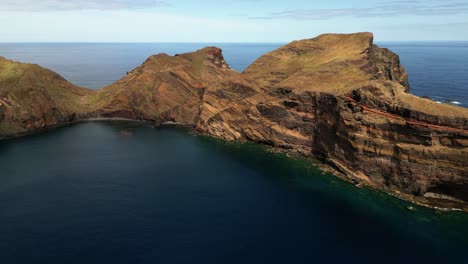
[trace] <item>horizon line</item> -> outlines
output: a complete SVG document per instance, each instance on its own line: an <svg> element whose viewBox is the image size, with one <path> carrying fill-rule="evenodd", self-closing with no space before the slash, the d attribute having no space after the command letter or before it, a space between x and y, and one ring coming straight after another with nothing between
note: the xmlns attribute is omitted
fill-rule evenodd
<svg viewBox="0 0 468 264"><path fill-rule="evenodd" d="M0 41L0 44L102 44L154 44L158 43L173 44L205 44L209 43L232 44L282 44L289 43L296 40L286 41L287 42L281 41L275 42L265 41L267 42L255 41L247 41L243 42L239 41ZM374 39L374 43L385 42L417 42L421 43L426 42L468 42L468 40L381 40L375 41Z"/></svg>

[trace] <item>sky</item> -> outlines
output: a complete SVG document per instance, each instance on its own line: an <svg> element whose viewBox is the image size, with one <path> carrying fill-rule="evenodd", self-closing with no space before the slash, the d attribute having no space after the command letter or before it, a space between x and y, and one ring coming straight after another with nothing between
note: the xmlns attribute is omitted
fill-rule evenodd
<svg viewBox="0 0 468 264"><path fill-rule="evenodd" d="M310 38L323 33L373 32L377 41L446 41L451 40L468 41L468 0L323 0L319 1L307 0L286 0L278 1L256 0L211 0L205 1L181 0L0 0L0 42L288 42L292 40Z"/></svg>

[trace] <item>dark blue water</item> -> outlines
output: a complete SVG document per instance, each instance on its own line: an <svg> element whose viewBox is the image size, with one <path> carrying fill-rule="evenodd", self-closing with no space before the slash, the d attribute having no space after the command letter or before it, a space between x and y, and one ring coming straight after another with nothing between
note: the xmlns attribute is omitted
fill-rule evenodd
<svg viewBox="0 0 468 264"><path fill-rule="evenodd" d="M440 213L420 207L413 213L406 209L409 204L384 194L365 189L358 189L331 176L322 174L310 161L270 153L260 146L248 144L231 144L195 135L184 129L142 127L126 123L84 123L29 137L0 142L0 263L12 264L33 263L298 263L468 263L468 215L461 213ZM165 52L172 54L194 50L207 44L0 44L0 55L22 61L38 63L54 70L79 85L96 88L112 83L154 53ZM390 43L386 45L399 53L409 73L414 93L457 100L467 105L466 44L447 44L424 47L417 43ZM219 44L233 68L240 71L265 52L276 48L280 44ZM123 136L121 130L133 128L133 136Z"/></svg>
<svg viewBox="0 0 468 264"><path fill-rule="evenodd" d="M322 174L310 161L270 153L258 145L225 143L213 139L197 136L184 129L140 127L126 123L85 123L30 137L0 142L0 263L214 263L468 263L468 215L461 213L440 213L417 207L417 212L409 212L406 208L408 204L384 194L365 189L358 189L331 176ZM123 129L133 129L132 137L120 134Z"/></svg>
<svg viewBox="0 0 468 264"><path fill-rule="evenodd" d="M54 70L72 82L78 85L95 89L108 85L119 79L132 69L140 65L150 55L164 52L172 55L177 53L190 52L206 46L216 45L222 48L228 63L236 70L242 71L257 58L267 52L277 48L283 44L202 43L81 43L29 43L15 44L0 43L0 55L18 61L35 63ZM409 75L413 93L420 96L427 96L439 102L448 101L468 108L468 42L387 42L378 44L391 49L400 55L401 60Z"/></svg>
<svg viewBox="0 0 468 264"><path fill-rule="evenodd" d="M411 93L421 96L426 96L436 101L444 103L449 103L461 106L468 107L468 42L390 42L388 43L381 43L380 46L388 48L399 54L402 63L408 73L411 86Z"/></svg>

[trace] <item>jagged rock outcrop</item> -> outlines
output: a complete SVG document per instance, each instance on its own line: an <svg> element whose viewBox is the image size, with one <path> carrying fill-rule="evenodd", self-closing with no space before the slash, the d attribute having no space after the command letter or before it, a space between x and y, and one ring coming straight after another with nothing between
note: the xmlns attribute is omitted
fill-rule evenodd
<svg viewBox="0 0 468 264"><path fill-rule="evenodd" d="M160 122L169 121L194 125L198 117L200 103L206 86L210 83L236 75L235 71L231 70L224 60L221 49L213 47L207 47L196 52L170 56L166 54L158 54L147 59L143 65L135 69L122 79L113 84L98 91L93 107L96 115L104 117L119 117L144 120L150 120Z"/></svg>
<svg viewBox="0 0 468 264"><path fill-rule="evenodd" d="M311 39L296 41L263 55L241 74L231 70L225 62L220 49L211 47L196 52L172 56L161 54L150 57L145 63L114 84L97 91L76 87L54 73L34 65L20 64L0 58L0 137L90 117L119 117L157 122L169 121L192 125L201 133L227 140L249 140L322 160L353 180L389 190L396 190L418 196L429 196L427 203L437 196L445 203L448 199L467 210L468 194L468 109L449 105L441 104L409 94L408 77L396 54L373 44L372 33L352 34L327 34Z"/></svg>

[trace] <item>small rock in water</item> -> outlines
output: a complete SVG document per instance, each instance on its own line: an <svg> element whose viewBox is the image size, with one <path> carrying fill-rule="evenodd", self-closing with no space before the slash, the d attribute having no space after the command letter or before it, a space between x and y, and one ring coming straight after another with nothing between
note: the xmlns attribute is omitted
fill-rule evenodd
<svg viewBox="0 0 468 264"><path fill-rule="evenodd" d="M413 206L409 206L406 208L410 211L415 211L415 208Z"/></svg>
<svg viewBox="0 0 468 264"><path fill-rule="evenodd" d="M121 133L121 135L126 136L132 136L133 134L131 130L123 130L119 133Z"/></svg>

